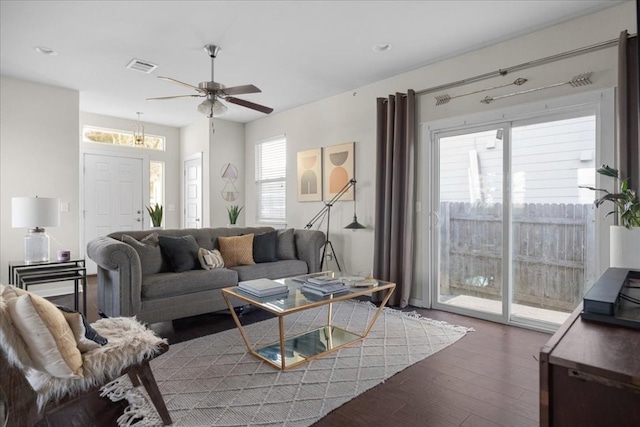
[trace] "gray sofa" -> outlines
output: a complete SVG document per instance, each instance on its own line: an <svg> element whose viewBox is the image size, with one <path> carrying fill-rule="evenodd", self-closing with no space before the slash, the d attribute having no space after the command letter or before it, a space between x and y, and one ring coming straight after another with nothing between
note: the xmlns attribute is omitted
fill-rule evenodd
<svg viewBox="0 0 640 427"><path fill-rule="evenodd" d="M179 237L189 235L194 237L199 247L207 249L218 249L218 237L240 236L252 233L256 235L274 231L272 227L221 228L156 230L117 232L90 241L87 246L87 256L97 263L98 295L98 307L100 312L108 316L135 316L142 322L153 323L218 311L227 308L221 292L222 288L237 285L238 281L265 278L275 279L316 272L320 267L321 250L326 237L322 231L289 229L288 233L278 232L278 261L205 270L199 268L177 273L169 271L160 248L138 242L156 231L158 236ZM295 246L289 248L290 255L281 260L280 249L286 244ZM134 245L123 242L123 238ZM147 252L141 251L142 245Z"/></svg>

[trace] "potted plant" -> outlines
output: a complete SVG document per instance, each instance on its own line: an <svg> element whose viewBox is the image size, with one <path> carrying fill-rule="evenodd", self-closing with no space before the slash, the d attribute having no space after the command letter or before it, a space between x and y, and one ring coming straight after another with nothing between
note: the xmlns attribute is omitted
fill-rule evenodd
<svg viewBox="0 0 640 427"><path fill-rule="evenodd" d="M161 226L163 214L163 207L157 203L153 207L149 206L146 207L151 219L153 227L156 228L162 227Z"/></svg>
<svg viewBox="0 0 640 427"><path fill-rule="evenodd" d="M229 224L231 225L235 225L239 216L240 212L242 211L243 207L239 207L238 205L231 205L227 208L229 219Z"/></svg>
<svg viewBox="0 0 640 427"><path fill-rule="evenodd" d="M604 165L596 170L601 175L615 178L615 188L618 192L609 192L608 190L585 186L585 187L604 194L594 201L595 206L599 207L609 200L615 207L605 215L617 215L619 225L610 226L610 267L635 268L640 268L640 202L635 191L629 188L628 179L620 179L618 170Z"/></svg>

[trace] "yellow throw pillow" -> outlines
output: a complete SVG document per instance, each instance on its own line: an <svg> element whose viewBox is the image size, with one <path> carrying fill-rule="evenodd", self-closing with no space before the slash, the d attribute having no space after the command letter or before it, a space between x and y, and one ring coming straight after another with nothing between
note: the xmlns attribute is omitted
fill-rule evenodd
<svg viewBox="0 0 640 427"><path fill-rule="evenodd" d="M13 322L27 345L32 360L36 368L55 377L66 378L77 378L83 376L81 353L78 349L73 332L64 316L54 304L35 294L28 292L10 302L9 309Z"/></svg>
<svg viewBox="0 0 640 427"><path fill-rule="evenodd" d="M223 259L225 267L231 267L239 265L251 265L255 264L253 257L253 245L254 233L243 235L244 236L224 237L218 237L218 242Z"/></svg>

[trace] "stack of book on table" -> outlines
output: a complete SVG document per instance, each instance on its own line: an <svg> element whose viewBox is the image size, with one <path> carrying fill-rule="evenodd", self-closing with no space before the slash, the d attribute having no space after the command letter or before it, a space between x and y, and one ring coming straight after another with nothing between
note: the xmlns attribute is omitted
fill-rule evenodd
<svg viewBox="0 0 640 427"><path fill-rule="evenodd" d="M242 291L256 297L269 297L288 293L288 287L281 283L268 279L253 279L255 280L242 281L238 283L238 288Z"/></svg>
<svg viewBox="0 0 640 427"><path fill-rule="evenodd" d="M327 276L316 276L307 278L303 284L301 289L304 292L319 296L326 296L346 293L349 291L349 287L343 283L338 279Z"/></svg>

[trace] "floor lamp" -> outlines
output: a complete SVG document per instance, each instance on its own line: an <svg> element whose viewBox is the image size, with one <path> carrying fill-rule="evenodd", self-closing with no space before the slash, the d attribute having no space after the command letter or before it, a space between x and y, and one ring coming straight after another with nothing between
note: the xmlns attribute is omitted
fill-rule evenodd
<svg viewBox="0 0 640 427"><path fill-rule="evenodd" d="M354 186L354 215L352 223L343 228L353 230L367 228L359 223L358 224L355 208L355 189L356 179L352 178L345 185L330 201L324 201L324 207L306 224L305 229L309 229L320 219L326 217L326 238L323 250L320 268L322 270L326 258L333 256L339 271L342 271L332 243L329 237L330 229L330 215L331 209L336 201L337 201L350 189Z"/></svg>

